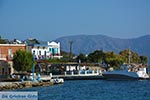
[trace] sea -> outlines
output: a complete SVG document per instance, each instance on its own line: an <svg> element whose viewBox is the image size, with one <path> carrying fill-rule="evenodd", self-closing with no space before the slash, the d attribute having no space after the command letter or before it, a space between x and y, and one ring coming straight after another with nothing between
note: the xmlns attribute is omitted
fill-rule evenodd
<svg viewBox="0 0 150 100"><path fill-rule="evenodd" d="M35 87L22 89L16 90L14 91L37 91L38 93L38 100L150 100L150 80L143 80L125 81L117 81L99 80L74 80L72 81L65 81L64 84L54 85L55 86L41 87Z"/></svg>

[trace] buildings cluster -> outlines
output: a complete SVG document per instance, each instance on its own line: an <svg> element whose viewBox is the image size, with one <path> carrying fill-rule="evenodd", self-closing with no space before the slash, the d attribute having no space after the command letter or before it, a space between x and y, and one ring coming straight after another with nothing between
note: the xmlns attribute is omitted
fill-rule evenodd
<svg viewBox="0 0 150 100"><path fill-rule="evenodd" d="M17 41L17 39L14 43L8 44L0 44L0 75L9 75L13 73L14 73L13 64L12 59L13 61L13 56L16 51L20 49L23 50L30 52L33 54L34 60L39 60L53 58L60 58L62 57L60 51L60 43L58 42L53 42L55 41L49 42L46 43L48 44L32 44L22 43L21 41Z"/></svg>

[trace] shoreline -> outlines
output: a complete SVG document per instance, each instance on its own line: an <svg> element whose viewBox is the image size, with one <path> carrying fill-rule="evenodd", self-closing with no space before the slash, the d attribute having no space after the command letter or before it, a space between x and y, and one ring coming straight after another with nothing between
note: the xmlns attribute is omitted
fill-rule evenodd
<svg viewBox="0 0 150 100"><path fill-rule="evenodd" d="M13 90L25 88L37 87L44 86L53 86L54 84L54 82L48 81L26 81L22 82L0 82L0 91L11 90Z"/></svg>
<svg viewBox="0 0 150 100"><path fill-rule="evenodd" d="M8 82L10 81L6 82L0 82L0 91L11 90L21 89L25 88L38 87L48 86L52 86L56 84L63 84L65 79L65 81L74 80L108 80L106 79L101 75L53 75L52 79L49 78L49 76L42 77L41 80L42 81L27 81L19 82L21 81L13 82ZM60 80L63 79L63 81L56 82L56 81L57 77L59 81ZM139 80L150 80L150 78L146 79L136 79Z"/></svg>

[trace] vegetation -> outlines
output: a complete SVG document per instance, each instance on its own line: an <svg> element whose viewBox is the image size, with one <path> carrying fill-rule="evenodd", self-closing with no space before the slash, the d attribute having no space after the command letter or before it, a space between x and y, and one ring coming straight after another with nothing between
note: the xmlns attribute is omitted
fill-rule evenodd
<svg viewBox="0 0 150 100"><path fill-rule="evenodd" d="M37 39L33 39L31 38L26 41L28 45L29 44L40 44L40 43Z"/></svg>
<svg viewBox="0 0 150 100"><path fill-rule="evenodd" d="M110 67L114 67L116 69L119 65L123 64L123 59L119 56L121 55L118 55L113 52L107 52L106 54L105 52L104 62L110 66Z"/></svg>
<svg viewBox="0 0 150 100"><path fill-rule="evenodd" d="M36 39L31 39L33 40L28 40L33 44L40 44L38 40Z"/></svg>
<svg viewBox="0 0 150 100"><path fill-rule="evenodd" d="M146 64L148 62L148 58L145 56L140 56L140 63Z"/></svg>
<svg viewBox="0 0 150 100"><path fill-rule="evenodd" d="M132 51L128 49L124 50L119 53L121 56L124 62L128 63L129 61L129 56L131 58L130 62L133 63L139 63L140 62L140 58L138 54L137 53Z"/></svg>
<svg viewBox="0 0 150 100"><path fill-rule="evenodd" d="M105 54L104 53L102 50L98 50L94 51L94 52L89 54L88 57L88 61L91 62L103 62Z"/></svg>
<svg viewBox="0 0 150 100"><path fill-rule="evenodd" d="M104 52L101 50L97 50L91 53L87 56L83 54L79 54L77 57L77 60L81 60L81 62L92 63L104 63L111 67L115 68L116 70L121 64L125 63L129 63L129 57L131 58L130 61L130 63L138 63L147 64L147 57L145 56L140 56L135 52L134 52L130 50L129 52L129 49L125 49L125 50L119 52L121 53L117 54L113 52Z"/></svg>
<svg viewBox="0 0 150 100"><path fill-rule="evenodd" d="M87 56L81 53L77 56L76 60L79 61L79 60L83 62L87 62L88 58L87 60Z"/></svg>
<svg viewBox="0 0 150 100"><path fill-rule="evenodd" d="M17 50L19 51L16 51L15 55L14 53L13 62L14 63L13 66L16 71L26 72L24 71L31 71L33 63L34 62L32 53L25 51L21 50Z"/></svg>
<svg viewBox="0 0 150 100"><path fill-rule="evenodd" d="M1 35L0 38L0 44L6 44L6 41L5 40L1 38Z"/></svg>

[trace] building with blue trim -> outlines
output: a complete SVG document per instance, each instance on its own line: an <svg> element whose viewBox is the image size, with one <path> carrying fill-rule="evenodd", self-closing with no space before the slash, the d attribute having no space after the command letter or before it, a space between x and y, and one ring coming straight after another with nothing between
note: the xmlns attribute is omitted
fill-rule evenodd
<svg viewBox="0 0 150 100"><path fill-rule="evenodd" d="M45 59L54 58L60 58L58 59L62 58L60 51L60 42L56 43L58 42L51 41L53 42L47 42L47 44L42 45L44 44L35 44L31 46L31 51L33 55L35 60Z"/></svg>

